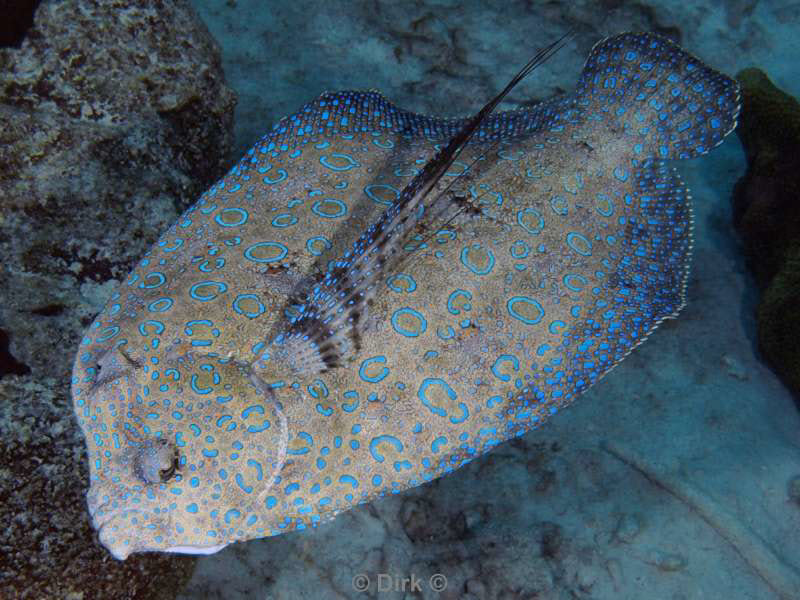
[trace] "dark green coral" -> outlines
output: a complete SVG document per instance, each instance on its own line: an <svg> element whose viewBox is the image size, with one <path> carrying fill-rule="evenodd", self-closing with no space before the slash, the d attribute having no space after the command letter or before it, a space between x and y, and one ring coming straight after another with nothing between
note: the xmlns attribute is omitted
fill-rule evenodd
<svg viewBox="0 0 800 600"><path fill-rule="evenodd" d="M748 164L747 174L737 182L734 192L734 223L742 238L749 264L762 291L760 302L757 310L759 347L764 356L796 396L800 400L800 276L800 103L773 85L762 71L751 67L739 73L737 78L741 84L743 107L737 132L746 152Z"/></svg>

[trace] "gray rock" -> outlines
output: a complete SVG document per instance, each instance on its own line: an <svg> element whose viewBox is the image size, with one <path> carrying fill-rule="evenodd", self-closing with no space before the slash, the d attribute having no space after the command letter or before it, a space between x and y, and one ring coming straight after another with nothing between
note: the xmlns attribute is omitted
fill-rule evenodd
<svg viewBox="0 0 800 600"><path fill-rule="evenodd" d="M0 517L5 525L0 536L0 587L12 597L133 598L173 598L190 573L195 559L171 555L141 555L124 562L114 561L96 542L88 521L84 493L89 479L84 446L69 397L69 372L82 332L116 283L185 207L222 174L229 161L234 95L225 85L217 45L184 0L154 5L128 0L111 3L71 0L42 3L19 47L0 48L0 253L0 433Z"/></svg>

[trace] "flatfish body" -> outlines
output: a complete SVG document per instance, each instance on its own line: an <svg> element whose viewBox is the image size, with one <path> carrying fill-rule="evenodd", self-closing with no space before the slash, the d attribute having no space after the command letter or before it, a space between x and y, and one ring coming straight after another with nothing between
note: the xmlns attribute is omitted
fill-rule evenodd
<svg viewBox="0 0 800 600"><path fill-rule="evenodd" d="M650 34L622 34L595 45L574 92L526 109L483 118L468 143L425 194L420 191L427 168L470 121L429 118L400 110L378 93L326 93L281 122L163 235L117 290L86 333L76 358L72 382L75 411L86 437L92 475L87 502L102 543L119 559L137 551L212 553L230 543L313 526L357 504L412 487L454 470L505 440L539 426L618 363L664 319L675 316L683 305L691 245L691 210L687 190L666 160L696 157L719 143L735 126L740 102L736 83L664 39Z"/></svg>

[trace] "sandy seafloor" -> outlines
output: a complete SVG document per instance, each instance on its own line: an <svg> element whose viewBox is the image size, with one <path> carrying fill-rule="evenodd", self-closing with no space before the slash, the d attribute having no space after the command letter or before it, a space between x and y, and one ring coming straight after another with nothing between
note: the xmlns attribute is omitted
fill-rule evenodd
<svg viewBox="0 0 800 600"><path fill-rule="evenodd" d="M316 529L238 544L201 560L182 598L446 598L741 599L800 598L800 507L788 499L787 482L800 473L800 417L791 396L759 357L755 345L755 291L731 224L730 195L746 164L738 139L733 134L709 156L678 165L694 197L696 238L687 305L678 319L669 321L575 404L541 427L431 484L357 508ZM221 46L227 80L240 97L236 115L236 149L241 154L277 120L325 90L378 88L402 107L431 114L462 115L479 108L538 49L571 26L577 31L572 42L510 96L509 109L572 87L591 45L604 36L626 30L654 29L676 35L684 47L729 75L751 64L763 68L780 88L800 96L800 4L775 1L631 3L491 2L263 2L256 0L193 0L193 4ZM401 577L420 578L420 592L398 592ZM361 573L372 579L369 593L353 590L353 578ZM439 572L448 583L441 595L431 589L430 577ZM376 589L381 572L385 589Z"/></svg>

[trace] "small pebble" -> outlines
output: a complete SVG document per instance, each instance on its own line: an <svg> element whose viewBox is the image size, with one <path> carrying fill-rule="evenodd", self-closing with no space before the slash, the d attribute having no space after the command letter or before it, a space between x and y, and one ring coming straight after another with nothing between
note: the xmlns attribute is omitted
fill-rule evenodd
<svg viewBox="0 0 800 600"><path fill-rule="evenodd" d="M606 562L605 566L607 571L610 576L615 587L616 588L622 585L624 581L621 562L616 559L611 559Z"/></svg>
<svg viewBox="0 0 800 600"><path fill-rule="evenodd" d="M744 381L749 378L745 369L741 362L736 358L727 354L722 356L721 361L725 367L728 375L739 380Z"/></svg>
<svg viewBox="0 0 800 600"><path fill-rule="evenodd" d="M616 541L623 543L630 543L641 531L642 527L640 519L635 515L626 514L620 518L613 536Z"/></svg>
<svg viewBox="0 0 800 600"><path fill-rule="evenodd" d="M654 565L662 571L671 572L675 572L683 569L687 566L688 562L685 557L675 553L670 553L659 551L655 551L651 553L647 562Z"/></svg>

